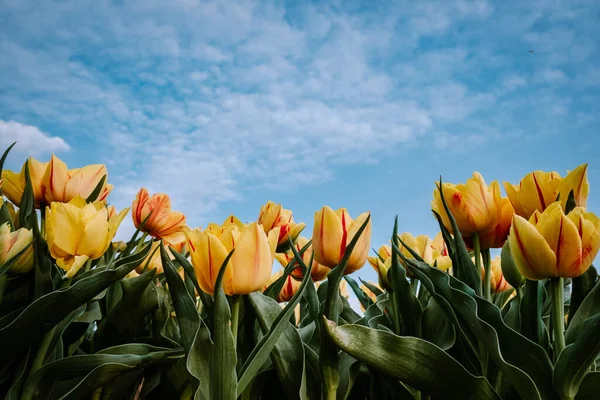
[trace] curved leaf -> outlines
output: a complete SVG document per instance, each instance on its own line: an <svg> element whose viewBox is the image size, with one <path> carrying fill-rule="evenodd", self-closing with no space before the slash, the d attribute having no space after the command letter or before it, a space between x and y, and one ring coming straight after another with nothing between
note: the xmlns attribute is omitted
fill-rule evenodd
<svg viewBox="0 0 600 400"><path fill-rule="evenodd" d="M429 302L423 313L422 326L422 338L436 345L444 350L448 350L454 345L456 338L455 330L452 324L444 312L433 298L430 298Z"/></svg>
<svg viewBox="0 0 600 400"><path fill-rule="evenodd" d="M583 334L582 330L584 322L589 318L600 313L600 282L598 282L585 298L576 312L570 320L565 336L565 343L568 345L575 342Z"/></svg>
<svg viewBox="0 0 600 400"><path fill-rule="evenodd" d="M579 390L574 400L597 400L598 396L598 393L600 393L600 372L589 372L584 378L579 387Z"/></svg>
<svg viewBox="0 0 600 400"><path fill-rule="evenodd" d="M595 286L598 278L598 273L595 267L593 265L582 275L572 279L572 290L570 299L569 314L569 325L573 317L576 313L578 309L587 296Z"/></svg>

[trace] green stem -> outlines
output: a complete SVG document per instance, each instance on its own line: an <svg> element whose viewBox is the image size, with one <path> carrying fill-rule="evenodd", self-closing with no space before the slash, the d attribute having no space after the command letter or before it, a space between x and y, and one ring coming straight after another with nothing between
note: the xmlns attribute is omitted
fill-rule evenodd
<svg viewBox="0 0 600 400"><path fill-rule="evenodd" d="M7 272L3 273L5 274L0 275L0 305L1 305L3 297L3 294L5 290L7 284L8 276Z"/></svg>
<svg viewBox="0 0 600 400"><path fill-rule="evenodd" d="M35 357L32 363L31 370L30 368L29 376L32 376L38 369L42 367L44 361L48 350L56 329L56 326L47 332L43 337L40 343Z"/></svg>
<svg viewBox="0 0 600 400"><path fill-rule="evenodd" d="M565 347L564 328L564 285L563 278L551 278L549 284L550 282L552 297L552 322L554 337L554 349L555 361Z"/></svg>
<svg viewBox="0 0 600 400"><path fill-rule="evenodd" d="M390 299L391 307L392 319L394 326L394 332L395 334L400 335L400 329L399 312L396 300L397 296L393 291L391 292L390 293Z"/></svg>
<svg viewBox="0 0 600 400"><path fill-rule="evenodd" d="M145 240L148 236L148 233L146 232L144 232L140 240L139 240L135 249L135 253L137 253L139 251L143 244Z"/></svg>
<svg viewBox="0 0 600 400"><path fill-rule="evenodd" d="M489 249L483 249L482 254L484 265L484 272L483 289L484 297L486 300L491 302L491 276L490 272L491 268L491 257Z"/></svg>
<svg viewBox="0 0 600 400"><path fill-rule="evenodd" d="M239 310L241 295L234 295L232 298L231 310L232 314L231 321L231 327L235 345L237 346L238 327L239 321Z"/></svg>
<svg viewBox="0 0 600 400"><path fill-rule="evenodd" d="M480 278L482 278L481 263L481 256L480 241L479 236L476 232L473 236L473 243L474 251L475 265L477 272ZM480 279L478 294L479 295L483 294L482 293L482 279Z"/></svg>

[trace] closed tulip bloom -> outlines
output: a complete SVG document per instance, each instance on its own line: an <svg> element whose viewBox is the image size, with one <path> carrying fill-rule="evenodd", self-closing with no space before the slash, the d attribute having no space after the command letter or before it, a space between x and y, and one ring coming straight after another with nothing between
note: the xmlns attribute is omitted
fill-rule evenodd
<svg viewBox="0 0 600 400"><path fill-rule="evenodd" d="M314 282L324 280L331 269L320 264L313 259L313 262L311 272L311 277ZM293 252L290 250L284 253L276 253L275 257L283 267L287 266L295 257ZM313 252L312 242L302 255L302 259L306 266L309 265ZM295 247L298 252L308 243L308 239L304 237L299 237L296 242ZM303 279L302 269L299 266L290 274L295 278L299 280Z"/></svg>
<svg viewBox="0 0 600 400"><path fill-rule="evenodd" d="M375 303L377 302L377 297L368 287L363 284L364 285L360 285L360 289ZM363 314L366 310L362 304L363 303L360 303L360 307ZM378 285L372 282L367 282L369 283L373 286L380 288L379 289L383 291Z"/></svg>
<svg viewBox="0 0 600 400"><path fill-rule="evenodd" d="M342 279L339 286L340 290L340 296L345 297L343 298L349 299L350 295L348 290L348 286L346 280Z"/></svg>
<svg viewBox="0 0 600 400"><path fill-rule="evenodd" d="M140 230L156 238L164 239L172 243L176 243L185 240L183 233L183 229L186 223L186 217L180 212L172 211L170 197L166 194L160 193L149 196L147 189L141 188L132 204L132 216L135 227Z"/></svg>
<svg viewBox="0 0 600 400"><path fill-rule="evenodd" d="M281 204L277 204L269 200L266 204L261 207L261 208L257 222L262 225L264 230L267 234L273 229L279 227L279 231L278 246L283 246L287 244L290 238L294 243L297 238L306 225L303 223L295 223L292 216L292 211L283 208Z"/></svg>
<svg viewBox="0 0 600 400"><path fill-rule="evenodd" d="M244 225L238 218L233 215L229 215L224 221L221 225L213 222L209 223L208 227L207 227L206 231L214 234L218 236L222 234L228 227L232 225L237 227L239 229L243 229Z"/></svg>
<svg viewBox="0 0 600 400"><path fill-rule="evenodd" d="M493 225L492 229L490 231L483 233L479 236L480 244L480 249L500 248L503 246L508 236L513 217L515 211L508 197L501 197L500 191L500 187L497 181L493 181L491 187L494 193L494 197L499 207L500 211L499 217ZM465 244L471 249L474 249L473 237L464 237Z"/></svg>
<svg viewBox="0 0 600 400"><path fill-rule="evenodd" d="M128 244L123 241L117 241L112 243L113 249L116 252L124 252ZM110 219L110 216L109 217Z"/></svg>
<svg viewBox="0 0 600 400"><path fill-rule="evenodd" d="M104 176L107 176L107 170L105 165L101 164L88 165L81 168L68 169L66 164L53 154L44 174L43 179L44 192L46 203L57 202L61 202L66 203L78 196L86 199L91 195ZM108 184L105 179L97 201L104 202L114 186Z"/></svg>
<svg viewBox="0 0 600 400"><path fill-rule="evenodd" d="M297 291L300 286L301 282L295 279L290 275L288 275L282 288L280 292L277 297L277 301L281 303L290 301L290 300L294 295ZM271 283L275 282L278 279L283 275L283 271L279 271L278 273L273 274L270 279Z"/></svg>
<svg viewBox="0 0 600 400"><path fill-rule="evenodd" d="M16 257L22 251L27 248L12 265L8 272L15 274L22 274L31 270L34 265L33 235L32 231L22 228L15 231L11 232L8 221L0 226L0 266Z"/></svg>
<svg viewBox="0 0 600 400"><path fill-rule="evenodd" d="M151 269L156 269L158 273L164 273L164 268L162 262L160 250L160 240L152 242L150 251L144 260L140 264L135 270L140 274ZM184 246L185 241L180 242L171 244L165 241L163 243L167 254L172 261L176 257L171 253L174 251L181 252Z"/></svg>
<svg viewBox="0 0 600 400"><path fill-rule="evenodd" d="M553 172L535 171L528 174L520 181L519 185L513 185L504 181L504 186L510 200L515 210L515 213L524 218L528 219L533 215L535 211L542 212L560 197L561 204L564 210L571 189L573 191L576 205L582 207L586 206L589 189L589 183L587 177L587 164L583 164L572 171L563 179L557 172Z"/></svg>
<svg viewBox="0 0 600 400"><path fill-rule="evenodd" d="M214 288L219 271L229 253L235 249L224 274L223 283L224 292L228 295L247 294L256 291L260 291L269 280L279 233L276 228L267 235L259 224L255 222L239 228L235 225L230 225L219 235L207 231L201 232L186 229L185 233L190 251L191 259L201 289L208 294L214 294Z"/></svg>
<svg viewBox="0 0 600 400"><path fill-rule="evenodd" d="M124 209L118 214L110 218L108 208L100 202L86 204L85 200L78 196L67 203L53 202L46 210L46 237L51 255L55 258L58 266L65 271L68 278L72 277L76 274L86 261L96 259L102 256L109 247L118 227L122 221L129 209Z"/></svg>
<svg viewBox="0 0 600 400"><path fill-rule="evenodd" d="M434 261L434 254L432 244L432 240L426 235L421 235L414 237L411 233L405 232L397 236L405 243L408 248L405 247L400 243L398 249L408 258L414 258L408 249L409 248L419 255L427 264L433 265ZM400 260L403 265L405 261Z"/></svg>
<svg viewBox="0 0 600 400"><path fill-rule="evenodd" d="M438 234L434 238L431 243L433 254L434 264L437 265L437 268L444 271L449 270L452 266L452 261L449 255L447 247L443 239L442 233L438 231Z"/></svg>
<svg viewBox="0 0 600 400"><path fill-rule="evenodd" d="M514 261L522 275L531 280L537 280L560 277L567 278L575 278L585 273L596 256L600 247L600 218L580 207L574 208L569 214L565 215L560 203L556 201L541 213L536 211L528 221L521 216L515 215L510 229L509 242Z"/></svg>
<svg viewBox="0 0 600 400"><path fill-rule="evenodd" d="M378 275L379 284L384 288L391 289L391 285L388 279L387 274L391 265L391 259L392 251L390 245L382 245L379 250L376 256L371 256L367 257L369 264L374 268Z"/></svg>
<svg viewBox="0 0 600 400"><path fill-rule="evenodd" d="M365 221L369 216L368 212L362 213L354 221L350 216L345 208L341 208L335 211L325 205L322 209L315 213L313 236L313 245L316 261L322 265L332 268L338 265L344 256L347 246L353 239L357 232ZM370 220L359 238L349 258L345 274L349 274L363 267L367 259L370 245L371 235L371 222Z"/></svg>
<svg viewBox="0 0 600 400"><path fill-rule="evenodd" d="M497 221L499 212L499 206L497 202L492 188L488 186L480 173L474 172L473 177L469 178L465 184L461 184L443 183L442 190L449 209L456 221L459 231L462 236L470 236L487 232L491 230ZM452 229L449 218L442 203L439 187L439 183L436 183L437 187L433 194L433 200L431 204L432 210L439 214L445 227L453 234L457 234Z"/></svg>
<svg viewBox="0 0 600 400"><path fill-rule="evenodd" d="M36 208L40 208L44 206L45 202L43 183L43 177L49 162L43 163L29 156L28 162L24 164L20 172L14 172L10 170L2 170L2 177L5 181L2 187L3 194L13 203L16 205L20 205L21 200L26 183L26 177L25 168L28 164L29 174L33 190L34 204Z"/></svg>
<svg viewBox="0 0 600 400"><path fill-rule="evenodd" d="M500 256L496 256L491 262L490 270L491 270L490 284L491 292L494 293L499 293L511 289L512 287L506 280L503 275L501 265L501 261ZM484 279L485 274L483 266L482 269L482 279Z"/></svg>

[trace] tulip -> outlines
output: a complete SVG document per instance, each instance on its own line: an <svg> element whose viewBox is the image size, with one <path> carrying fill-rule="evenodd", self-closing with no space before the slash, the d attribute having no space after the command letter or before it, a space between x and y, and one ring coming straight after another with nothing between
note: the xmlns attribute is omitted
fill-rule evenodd
<svg viewBox="0 0 600 400"><path fill-rule="evenodd" d="M132 204L132 216L135 227L141 231L147 233L155 238L164 239L171 243L178 243L184 240L183 229L186 223L186 218L182 213L171 210L171 202L169 196L163 193L155 194L150 197L148 192L145 188L141 188Z"/></svg>
<svg viewBox="0 0 600 400"><path fill-rule="evenodd" d="M508 197L501 197L499 183L495 181L490 186L494 193L494 197L497 202L500 212L499 217L495 222L489 231L479 235L480 249L500 248L503 246L508 236L513 216L515 211ZM471 249L474 249L473 237L464 237L465 244Z"/></svg>
<svg viewBox="0 0 600 400"><path fill-rule="evenodd" d="M536 211L542 212L560 197L561 204L564 210L570 192L573 190L576 206L585 207L587 202L587 198L589 191L589 183L587 177L587 164L584 164L571 171L563 180L557 172L534 171L525 176L517 186L504 181L504 186L510 200L515 210L515 213L528 220Z"/></svg>
<svg viewBox="0 0 600 400"><path fill-rule="evenodd" d="M407 232L405 232L397 236L405 243L408 248L404 247L400 242L398 248L406 258L414 258L408 249L409 248L419 255L427 264L432 265L434 264L434 253L432 245L432 240L426 235L420 235L416 237ZM408 268L401 258L401 262L407 270L407 274L411 275Z"/></svg>
<svg viewBox="0 0 600 400"><path fill-rule="evenodd" d="M279 231L275 228L267 235L259 224L255 222L240 228L233 224L229 226L219 235L207 231L201 232L185 229L185 233L190 250L191 260L201 289L208 294L214 294L216 280L220 269L229 253L235 249L223 277L223 291L228 295L246 294L261 290L270 278Z"/></svg>
<svg viewBox="0 0 600 400"><path fill-rule="evenodd" d="M376 256L371 256L367 257L369 264L374 268L378 275L378 279L380 286L390 290L391 286L387 276L389 269L391 266L391 259L392 251L390 245L382 245L379 250Z"/></svg>
<svg viewBox="0 0 600 400"><path fill-rule="evenodd" d="M34 265L33 235L32 231L24 228L11 232L9 223L7 222L0 226L0 266L13 259L22 251L27 248L12 265L8 272L16 274L23 274L31 270Z"/></svg>
<svg viewBox="0 0 600 400"><path fill-rule="evenodd" d="M444 183L441 189L449 209L456 221L459 230L462 236L471 236L475 234L481 234L490 231L496 223L499 213L499 207L496 196L492 188L487 185L480 173L474 172L472 178L469 178L465 184L458 184ZM457 234L452 229L449 217L445 210L441 198L439 184L433 194L434 199L431 204L432 210L439 214L445 227L453 234Z"/></svg>
<svg viewBox="0 0 600 400"><path fill-rule="evenodd" d="M81 196L77 196L67 203L53 202L46 210L46 239L48 243L50 253L56 260L57 265L62 269L67 271L66 276L72 278L86 262L101 257L109 247L118 227L127 213L129 208L122 210L119 214L109 218L109 212L106 206L98 201L87 204Z"/></svg>
<svg viewBox="0 0 600 400"><path fill-rule="evenodd" d="M365 285L363 284L364 285L360 285L360 289L375 303L377 302L377 298L376 294L372 291ZM366 310L362 303L360 303L360 307L363 314ZM369 283L373 286L378 287L381 291L381 288L376 284L372 282L367 282Z"/></svg>
<svg viewBox="0 0 600 400"><path fill-rule="evenodd" d="M433 250L433 255L434 263L438 269L446 271L452 267L452 261L449 255L449 253L441 232L438 233L431 242L431 246Z"/></svg>
<svg viewBox="0 0 600 400"><path fill-rule="evenodd" d="M499 293L513 288L506 280L503 275L501 264L501 260L500 256L498 256L492 260L490 268L491 272L490 281L491 292L495 293ZM481 275L483 280L485 277L485 273L483 268L481 268L482 273Z"/></svg>
<svg viewBox="0 0 600 400"><path fill-rule="evenodd" d="M348 286L346 280L341 280L340 283L339 287L340 291L340 296L345 297L343 298L349 299L350 295L348 290Z"/></svg>
<svg viewBox="0 0 600 400"><path fill-rule="evenodd" d="M330 268L324 266L318 263L313 258L313 262L311 270L311 277L313 281L320 281L324 279L330 271ZM286 267L295 257L293 252L290 250L284 253L276 253L275 257L283 267ZM311 243L301 256L305 265L308 266L313 254L313 247ZM299 237L296 242L295 246L298 253L308 243L308 239L304 237ZM298 280L302 280L304 275L299 265L297 268L292 271L291 275Z"/></svg>
<svg viewBox="0 0 600 400"><path fill-rule="evenodd" d="M288 275L282 288L280 292L277 297L277 301L281 303L290 301L291 299L297 291L300 286L301 282L295 279L290 275ZM283 271L282 270L272 275L270 279L270 283L273 283L283 275ZM264 288L268 287L268 285Z"/></svg>
<svg viewBox="0 0 600 400"><path fill-rule="evenodd" d="M126 250L127 244L123 241L117 241L112 243L113 249L116 252L122 252ZM109 213L109 217L110 219L110 215Z"/></svg>
<svg viewBox="0 0 600 400"><path fill-rule="evenodd" d="M290 238L294 244L297 238L306 225L303 223L296 224L293 220L292 211L283 208L281 204L277 204L269 200L266 204L261 207L257 222L262 225L264 230L268 234L273 229L279 227L279 231L278 246L286 246Z"/></svg>
<svg viewBox="0 0 600 400"><path fill-rule="evenodd" d="M160 250L160 240L152 242L150 251L144 260L136 267L136 271L140 274L147 270L156 269L158 273L164 273L164 268L162 262ZM184 246L185 241L180 242L171 244L165 241L163 243L168 256L172 260L176 259L172 252L173 251L181 252Z"/></svg>
<svg viewBox="0 0 600 400"><path fill-rule="evenodd" d="M541 213L536 211L528 221L519 215L514 215L509 237L510 248L515 262L522 275L531 280L539 280L547 278L575 278L585 273L596 256L600 247L600 218L581 207L575 207L569 214L565 215L560 203L556 201Z"/></svg>
<svg viewBox="0 0 600 400"><path fill-rule="evenodd" d="M67 203L75 197L79 196L85 199L90 196L107 172L106 166L101 164L88 165L81 168L68 169L66 164L53 154L44 174L43 179L44 194L46 203L59 202ZM111 191L114 185L107 184L105 179L99 195L96 200L100 202L104 202Z"/></svg>
<svg viewBox="0 0 600 400"><path fill-rule="evenodd" d="M502 249L501 256L501 263L502 273L508 284L515 288L520 288L524 284L526 280L520 272L514 260L511 249L510 245L510 241L507 240L504 245Z"/></svg>
<svg viewBox="0 0 600 400"><path fill-rule="evenodd" d="M332 268L338 265L344 256L347 246L354 238L357 232L369 216L370 214L366 212L359 215L356 220L352 219L344 207L334 211L329 206L324 206L321 210L315 213L313 236L313 244L315 259L321 265ZM345 272L345 274L349 274L363 267L367 259L370 245L371 235L371 223L370 219L367 225L357 242L349 258Z"/></svg>
<svg viewBox="0 0 600 400"><path fill-rule="evenodd" d="M43 183L43 177L49 163L43 163L31 157L23 166L20 172L14 172L10 170L2 170L2 177L5 181L2 187L3 194L15 205L20 205L21 200L26 184L26 166L28 166L29 174L33 190L34 204L36 208L42 208L45 204Z"/></svg>
<svg viewBox="0 0 600 400"><path fill-rule="evenodd" d="M218 236L222 234L226 228L232 225L236 226L237 228L242 229L244 225L238 218L233 215L228 216L221 225L213 222L209 223L208 227L206 231L214 234Z"/></svg>

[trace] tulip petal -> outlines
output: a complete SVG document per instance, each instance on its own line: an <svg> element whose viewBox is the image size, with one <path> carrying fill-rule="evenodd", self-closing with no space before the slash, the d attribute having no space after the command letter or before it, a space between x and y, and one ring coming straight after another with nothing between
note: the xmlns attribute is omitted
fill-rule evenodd
<svg viewBox="0 0 600 400"><path fill-rule="evenodd" d="M258 223L254 222L243 229L236 244L234 253L231 260L234 269L233 274L232 288L234 294L246 294L260 290L268 281L271 275L274 253L265 233Z"/></svg>
<svg viewBox="0 0 600 400"><path fill-rule="evenodd" d="M313 232L313 245L316 262L331 268L335 267L340 262L340 248L344 234L341 221L334 211L329 206L325 206L315 214L315 220Z"/></svg>
<svg viewBox="0 0 600 400"><path fill-rule="evenodd" d="M591 212L585 212L583 208L577 206L572 212L568 214L568 218L577 226L582 245L582 255L581 266L579 270L580 274L583 274L591 265L597 254L600 247L600 218Z"/></svg>
<svg viewBox="0 0 600 400"><path fill-rule="evenodd" d="M587 176L588 163L579 166L569 173L561 182L559 186L560 200L564 209L570 192L573 191L574 194L575 204L580 207L586 207L587 203L587 199L589 192L589 182Z"/></svg>
<svg viewBox="0 0 600 400"><path fill-rule="evenodd" d="M88 165L78 169L75 172L66 183L64 190L65 199L69 199L78 195L84 198L88 198L89 196L94 190L103 177L107 174L106 166L101 164L94 164L92 165ZM106 187L106 181L103 186Z"/></svg>
<svg viewBox="0 0 600 400"><path fill-rule="evenodd" d="M368 224L361 234L350 256L346 269L345 274L349 274L363 267L366 263L370 247L372 226L371 220L369 220ZM369 211L361 214L353 221L351 223L348 229L347 238L347 244L349 244L354 238L360 228L366 221L370 214Z"/></svg>
<svg viewBox="0 0 600 400"><path fill-rule="evenodd" d="M63 203L51 203L50 211L47 215L47 237L50 252L54 258L63 258L77 254L77 250L80 238L83 236L84 228L81 223L82 214L82 210L74 205Z"/></svg>
<svg viewBox="0 0 600 400"><path fill-rule="evenodd" d="M90 209L94 210L92 216L85 224L84 230L76 251L74 254L81 255L87 255L91 259L96 259L102 256L106 251L111 242L112 238L109 231L108 214L106 208L96 211L92 205L89 205L83 210Z"/></svg>
<svg viewBox="0 0 600 400"><path fill-rule="evenodd" d="M45 198L48 203L57 202L67 202L71 199L66 199L64 190L69 179L67 165L61 160L53 154L43 177L42 183L44 188Z"/></svg>
<svg viewBox="0 0 600 400"><path fill-rule="evenodd" d="M536 227L522 217L514 215L509 237L510 245L514 260L522 275L531 280L538 280L556 276L556 256L542 235L536 228Z"/></svg>
<svg viewBox="0 0 600 400"><path fill-rule="evenodd" d="M581 264L582 254L582 250L581 239L576 225L562 213L562 209L559 207L560 212L556 214L553 219L546 219L538 225L538 229L551 249L555 254L557 261L556 270L554 276L567 277L572 277L572 275L579 276L577 273Z"/></svg>
<svg viewBox="0 0 600 400"><path fill-rule="evenodd" d="M4 181L2 188L3 193L13 204L19 205L21 200L22 195L24 190L24 186L21 180L21 174L10 170L2 170L2 177Z"/></svg>

